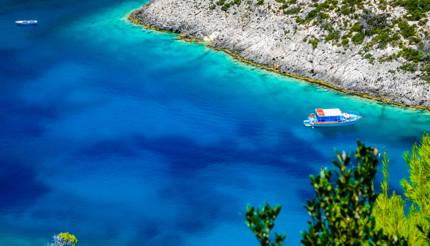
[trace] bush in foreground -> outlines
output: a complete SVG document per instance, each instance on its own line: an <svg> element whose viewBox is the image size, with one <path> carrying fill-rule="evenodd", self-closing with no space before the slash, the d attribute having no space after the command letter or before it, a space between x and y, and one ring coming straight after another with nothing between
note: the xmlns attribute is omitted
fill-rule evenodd
<svg viewBox="0 0 430 246"><path fill-rule="evenodd" d="M409 245L430 245L430 135L424 135L421 144L414 145L411 151L405 154L405 161L409 168L409 180L403 179L401 183L406 199L394 192L390 196L388 193L388 159L385 157L383 162L384 166L384 180L381 185L382 191L377 199L373 214L377 220L376 227L382 229L391 236L395 238L403 237L407 239Z"/></svg>
<svg viewBox="0 0 430 246"><path fill-rule="evenodd" d="M389 197L388 192L388 161L386 153L382 162L383 166L384 181L382 183L382 191L379 195L375 193L374 184L379 158L378 150L364 145L359 142L353 158L345 153L337 153L337 159L333 163L335 167L331 170L326 168L321 169L319 175L310 177L311 183L315 193L315 197L307 201L306 208L310 216L309 229L302 233L302 245L430 245L430 135L424 135L421 144L414 145L411 151L405 154L405 160L408 165L410 175L409 180L402 180L402 185L406 199L394 193ZM270 238L270 232L274 225L275 220L281 209L279 205L273 208L266 204L262 210L252 207L248 207L246 217L247 225L256 236L262 246L271 245L277 246L282 244L285 237L278 241L279 234L275 234L275 240L273 244ZM275 208L275 213L268 213L273 216L267 216L267 211L271 211ZM405 207L409 207L406 215ZM254 229L260 224L259 229Z"/></svg>
<svg viewBox="0 0 430 246"><path fill-rule="evenodd" d="M48 245L51 246L76 246L78 242L78 240L76 236L68 232L62 232L58 234L54 236L53 235L52 242Z"/></svg>
<svg viewBox="0 0 430 246"><path fill-rule="evenodd" d="M261 209L250 207L247 208L246 217L246 223L249 228L256 236L258 241L260 242L261 246L282 246L284 239L285 241L285 236L280 234L275 233L275 239L273 243L270 238L271 232L275 225L274 222L279 214L281 210L281 206L277 205L272 208L267 202L264 207Z"/></svg>

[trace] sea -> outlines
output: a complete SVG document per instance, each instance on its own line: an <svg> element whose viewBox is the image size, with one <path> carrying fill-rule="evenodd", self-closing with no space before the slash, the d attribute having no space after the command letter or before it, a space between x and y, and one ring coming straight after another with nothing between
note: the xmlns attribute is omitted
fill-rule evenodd
<svg viewBox="0 0 430 246"><path fill-rule="evenodd" d="M318 174L322 167L332 168L337 151L353 152L358 141L387 152L390 160L390 189L401 193L400 180L408 177L408 169L403 156L430 128L430 113L422 111L392 106L333 91L313 84L265 71L239 62L223 52L212 50L203 44L181 41L177 35L147 30L129 23L126 18L131 11L143 5L145 1L121 0L0 0L0 245L8 246L47 245L55 233L70 232L76 235L81 246L100 245L147 245L178 246L259 245L245 223L246 206L262 206L266 202L283 205L274 230L287 236L286 245L300 245L301 233L307 229L309 217L304 206L307 200L315 197L308 176ZM358 112L364 117L357 125L338 128L305 128L302 121L318 107ZM16 19L38 19L39 25L32 27L15 26ZM380 171L374 185L379 189Z"/></svg>

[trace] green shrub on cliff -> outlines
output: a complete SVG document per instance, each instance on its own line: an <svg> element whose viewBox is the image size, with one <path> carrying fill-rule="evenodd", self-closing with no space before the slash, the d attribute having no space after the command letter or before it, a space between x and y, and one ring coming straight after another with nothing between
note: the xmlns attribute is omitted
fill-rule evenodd
<svg viewBox="0 0 430 246"><path fill-rule="evenodd" d="M330 31L329 32L325 39L327 41L335 40L336 42L340 37L340 33L341 32L332 30Z"/></svg>
<svg viewBox="0 0 430 246"><path fill-rule="evenodd" d="M312 46L313 48L313 49L317 48L319 41L319 39L314 37L310 39L309 42Z"/></svg>
<svg viewBox="0 0 430 246"><path fill-rule="evenodd" d="M366 35L362 32L359 32L355 34L351 39L351 41L355 44L362 44L364 40L365 36Z"/></svg>
<svg viewBox="0 0 430 246"><path fill-rule="evenodd" d="M223 6L225 4L225 0L219 0L215 3L219 6Z"/></svg>
<svg viewBox="0 0 430 246"><path fill-rule="evenodd" d="M284 13L290 15L298 14L301 10L301 8L299 7L294 7L290 8L286 10L284 10Z"/></svg>
<svg viewBox="0 0 430 246"><path fill-rule="evenodd" d="M430 0L397 0L396 3L400 6L404 7L407 11L408 13L407 17L411 20L417 21L425 17L426 13L430 11Z"/></svg>
<svg viewBox="0 0 430 246"><path fill-rule="evenodd" d="M227 4L225 4L220 8L224 11L227 11L230 7L231 6L228 2Z"/></svg>
<svg viewBox="0 0 430 246"><path fill-rule="evenodd" d="M427 56L427 54L423 51L411 48L404 48L400 53L400 55L409 61L415 62L419 62L425 60Z"/></svg>
<svg viewBox="0 0 430 246"><path fill-rule="evenodd" d="M401 35L405 38L409 38L416 35L416 31L414 27L410 25L409 25L407 21L404 20L400 22L399 21L398 26L400 30Z"/></svg>
<svg viewBox="0 0 430 246"><path fill-rule="evenodd" d="M352 32L361 32L363 29L363 27L361 23L359 22L357 22L353 24L350 30Z"/></svg>

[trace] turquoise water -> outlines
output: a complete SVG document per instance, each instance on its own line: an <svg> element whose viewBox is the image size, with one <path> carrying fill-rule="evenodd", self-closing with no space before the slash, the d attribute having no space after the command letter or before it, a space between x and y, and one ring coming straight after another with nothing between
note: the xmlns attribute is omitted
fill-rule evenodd
<svg viewBox="0 0 430 246"><path fill-rule="evenodd" d="M126 22L125 14L144 3L131 1L8 1L0 0L0 26L3 33L0 42L0 208L0 245L45 245L52 235L61 231L69 231L78 235L81 245L256 245L256 241L244 224L244 209L247 204L262 204L266 201L283 204L283 210L275 230L287 233L288 245L299 245L301 231L306 229L305 201L313 195L307 176L330 164L336 149L352 149L357 138L388 152L391 159L391 179L393 189L398 189L398 181L408 174L401 155L430 128L430 113L393 107L341 94L299 81L283 77L238 63L223 53L213 51L201 44L192 44L178 41L175 35L147 31ZM310 129L303 127L302 120L316 107L336 107L361 113L365 118L356 126L331 129ZM38 18L41 24L35 28L17 28L13 21L19 18Z"/></svg>

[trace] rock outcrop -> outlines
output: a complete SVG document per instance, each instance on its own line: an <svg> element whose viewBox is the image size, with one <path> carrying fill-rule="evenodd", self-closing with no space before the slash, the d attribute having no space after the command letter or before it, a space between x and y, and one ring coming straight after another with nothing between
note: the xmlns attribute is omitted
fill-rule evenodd
<svg viewBox="0 0 430 246"><path fill-rule="evenodd" d="M275 0L266 0L263 5L246 3L231 6L227 11L215 6L213 0L154 0L141 8L133 12L130 17L135 22L155 28L179 33L186 37L201 40L216 48L226 49L231 51L247 60L269 67L274 67L280 71L298 75L317 80L325 81L329 86L350 92L365 95L394 103L430 109L430 83L420 79L416 73L401 71L397 69L401 64L398 60L393 60L384 62L370 61L360 54L361 47L357 45L351 45L347 48L326 42L320 42L316 47L306 40L310 36L323 36L322 30L316 26L302 26L292 17L276 11L270 7L277 4ZM376 50L373 52L385 52Z"/></svg>

